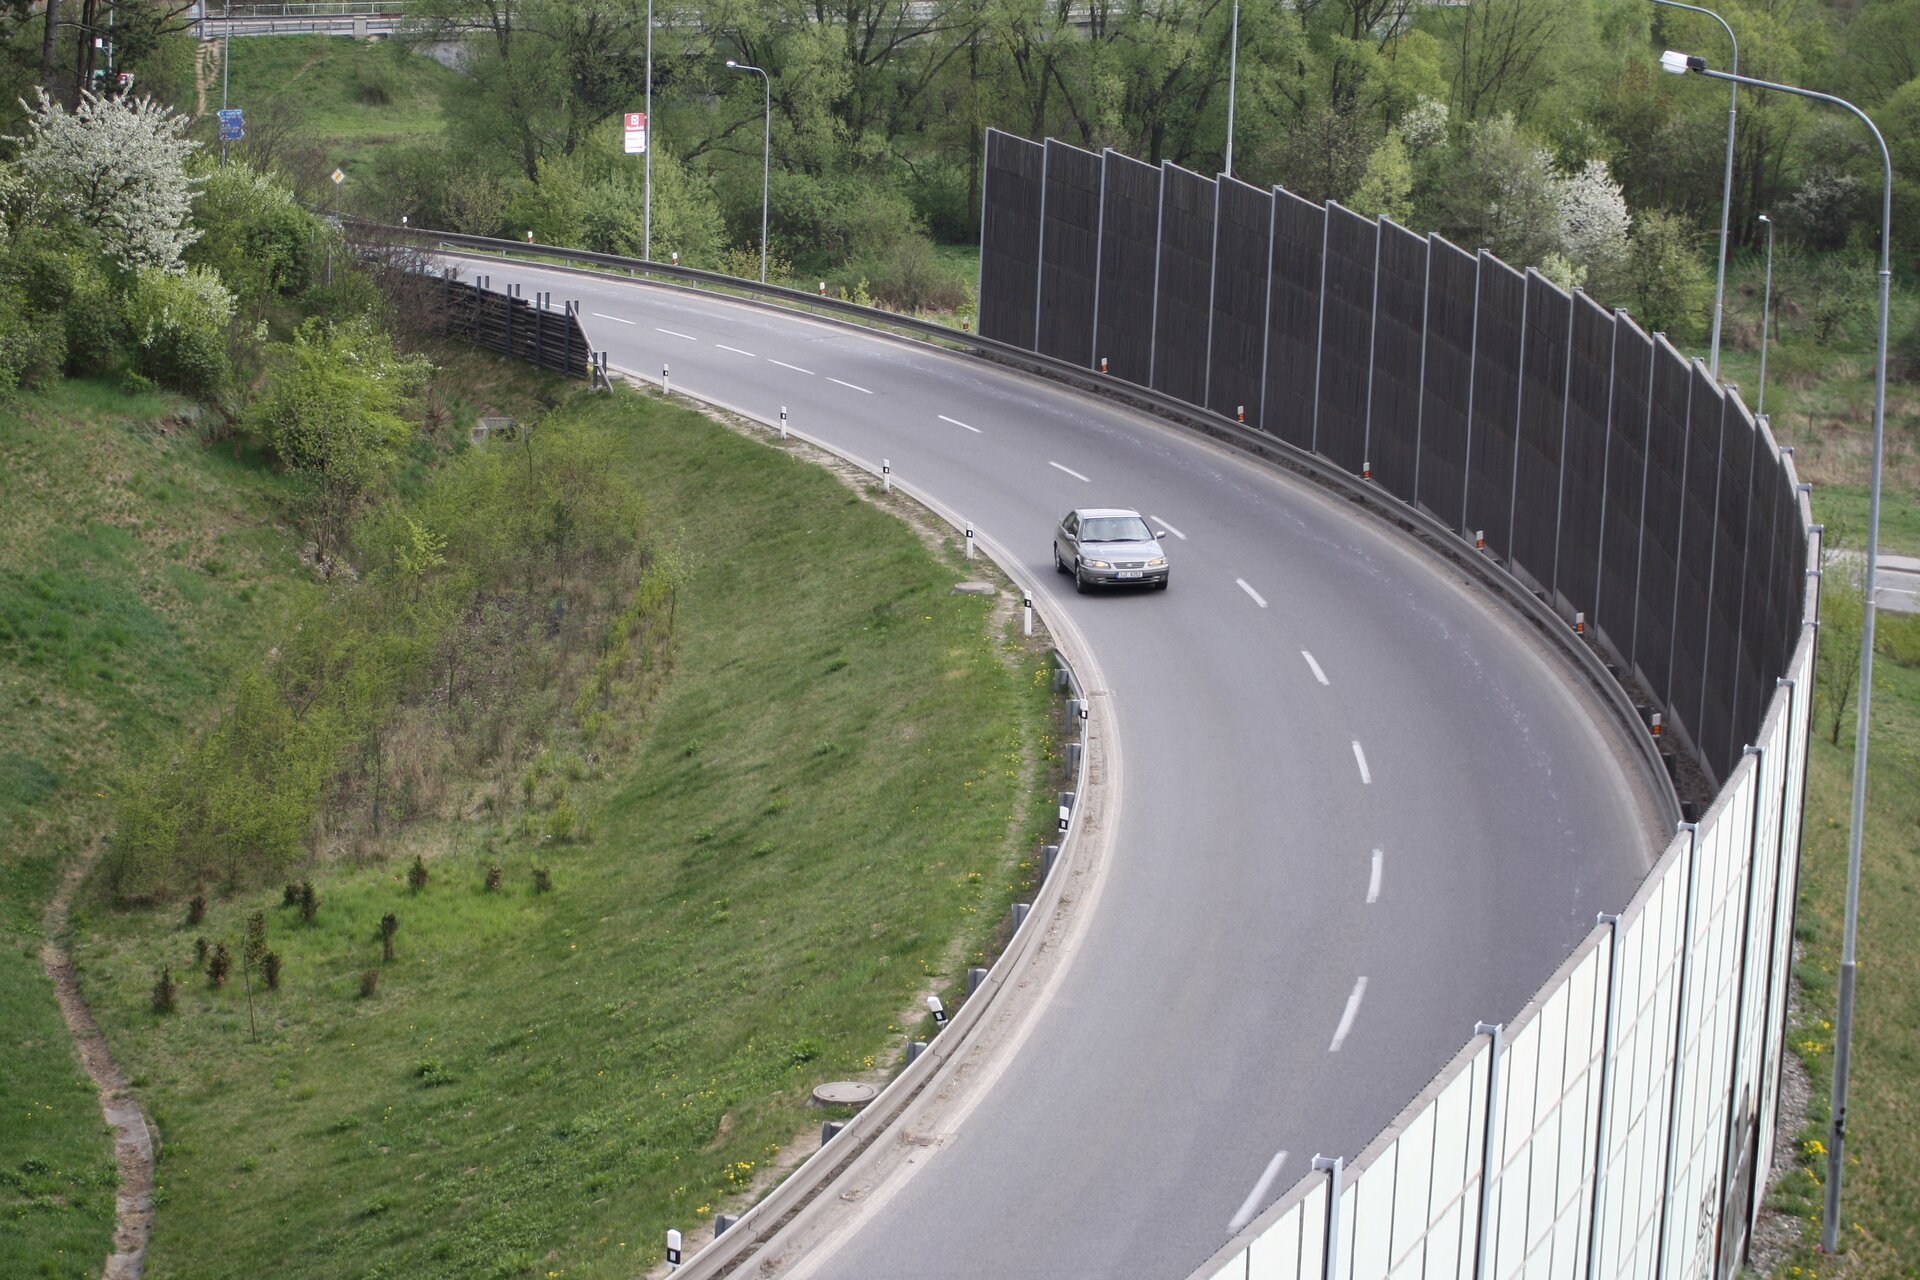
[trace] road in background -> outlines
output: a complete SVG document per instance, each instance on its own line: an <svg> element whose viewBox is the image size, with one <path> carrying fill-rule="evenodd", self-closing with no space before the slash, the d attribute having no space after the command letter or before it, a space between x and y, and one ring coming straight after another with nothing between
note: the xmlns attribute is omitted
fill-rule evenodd
<svg viewBox="0 0 1920 1280"><path fill-rule="evenodd" d="M1097 655L1107 685L1091 701L1124 742L1124 771L1099 901L1017 1054L953 1130L919 1133L911 1173L841 1213L849 1227L782 1261L788 1273L840 1277L1181 1277L1226 1239L1237 1209L1262 1207L1299 1177L1315 1153L1355 1155L1470 1037L1475 1022L1510 1020L1603 912L1623 907L1666 838L1617 725L1573 686L1568 666L1456 570L1316 487L1137 413L985 362L711 296L493 261L465 269L580 302L583 326L616 368L656 382L670 366L672 388L772 422L784 406L794 427L907 481L1011 551L1047 615L1068 617ZM1050 527L1070 506L1134 506L1171 535L1169 591L1078 596L1050 564Z"/></svg>

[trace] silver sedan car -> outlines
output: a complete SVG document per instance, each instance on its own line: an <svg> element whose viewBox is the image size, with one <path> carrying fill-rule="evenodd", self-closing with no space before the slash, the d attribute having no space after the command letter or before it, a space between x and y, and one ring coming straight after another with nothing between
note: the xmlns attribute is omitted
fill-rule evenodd
<svg viewBox="0 0 1920 1280"><path fill-rule="evenodd" d="M1069 511L1058 524L1053 534L1053 559L1057 572L1073 574L1078 591L1085 593L1097 586L1141 585L1164 590L1169 582L1168 560L1157 536L1137 511L1115 508L1083 508Z"/></svg>

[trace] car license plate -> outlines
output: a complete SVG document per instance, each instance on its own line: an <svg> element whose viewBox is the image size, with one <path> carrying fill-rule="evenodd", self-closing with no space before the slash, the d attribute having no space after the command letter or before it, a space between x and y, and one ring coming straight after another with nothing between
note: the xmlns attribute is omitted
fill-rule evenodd
<svg viewBox="0 0 1920 1280"><path fill-rule="evenodd" d="M1124 570L1117 573L1117 577L1121 579L1139 579L1143 577L1142 571L1136 570Z"/></svg>

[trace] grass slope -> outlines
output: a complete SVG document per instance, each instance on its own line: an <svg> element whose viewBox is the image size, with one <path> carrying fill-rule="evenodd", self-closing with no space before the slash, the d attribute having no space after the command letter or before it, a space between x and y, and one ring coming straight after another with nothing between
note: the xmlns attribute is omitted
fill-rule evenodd
<svg viewBox="0 0 1920 1280"><path fill-rule="evenodd" d="M318 873L322 907L309 927L272 892L215 903L203 924L187 929L180 914L89 912L78 953L87 994L164 1133L151 1277L627 1276L657 1260L665 1227L695 1228L820 1117L804 1101L816 1082L885 1070L919 994L951 989L1002 919L1048 814L1035 800L1051 691L1046 657L989 626L989 601L950 593L963 568L950 539L937 556L877 504L814 467L685 412L625 394L568 408L624 440L623 477L641 492L658 528L676 530L690 569L678 602L678 671L647 717L637 754L610 779L581 778L572 793L596 832L589 845L559 849L483 821L422 827L418 846L436 851L425 891L409 893L402 859ZM195 936L223 939L236 953L245 913L265 908L286 975L281 993L256 997L257 1044L238 981L217 992L192 972ZM147 996L163 961L186 985L176 1014L154 1016ZM379 918L398 916L396 961L380 967ZM553 892L535 892L534 865L551 870ZM359 998L363 972L377 967L377 994ZM505 871L499 892L483 888L491 863Z"/></svg>
<svg viewBox="0 0 1920 1280"><path fill-rule="evenodd" d="M249 37L232 41L228 101L248 111L249 122L283 112L299 133L324 146L328 159L352 176L371 163L381 147L394 142L422 140L439 133L442 121L441 92L459 74L393 40L367 42L324 36ZM220 106L218 78L209 90L209 111Z"/></svg>
<svg viewBox="0 0 1920 1280"><path fill-rule="evenodd" d="M41 917L66 860L95 837L117 767L192 721L237 663L253 660L308 590L294 570L297 541L273 519L283 489L273 478L164 424L183 407L169 396L128 396L98 384L70 383L45 396L16 395L0 411L0 725L0 1040L0 1276L95 1275L110 1246L115 1176L107 1133L40 966Z"/></svg>

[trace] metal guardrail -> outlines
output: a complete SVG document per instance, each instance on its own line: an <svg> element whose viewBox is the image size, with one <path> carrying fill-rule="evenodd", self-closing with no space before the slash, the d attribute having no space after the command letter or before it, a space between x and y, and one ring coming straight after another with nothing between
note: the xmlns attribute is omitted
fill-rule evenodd
<svg viewBox="0 0 1920 1280"><path fill-rule="evenodd" d="M599 269L588 274L626 273L629 277L649 277L698 292L724 291L743 301L850 322L861 328L911 336L1046 378L1161 417L1300 475L1374 512L1485 584L1570 659L1590 688L1629 733L1638 766L1669 821L1678 821L1682 812L1671 774L1637 707L1598 653L1525 585L1440 520L1305 450L1169 395L1103 375L1068 362L934 322L784 286L768 284L688 267L578 249L435 231L408 231L367 222L386 234L504 257L538 259L561 270Z"/></svg>

